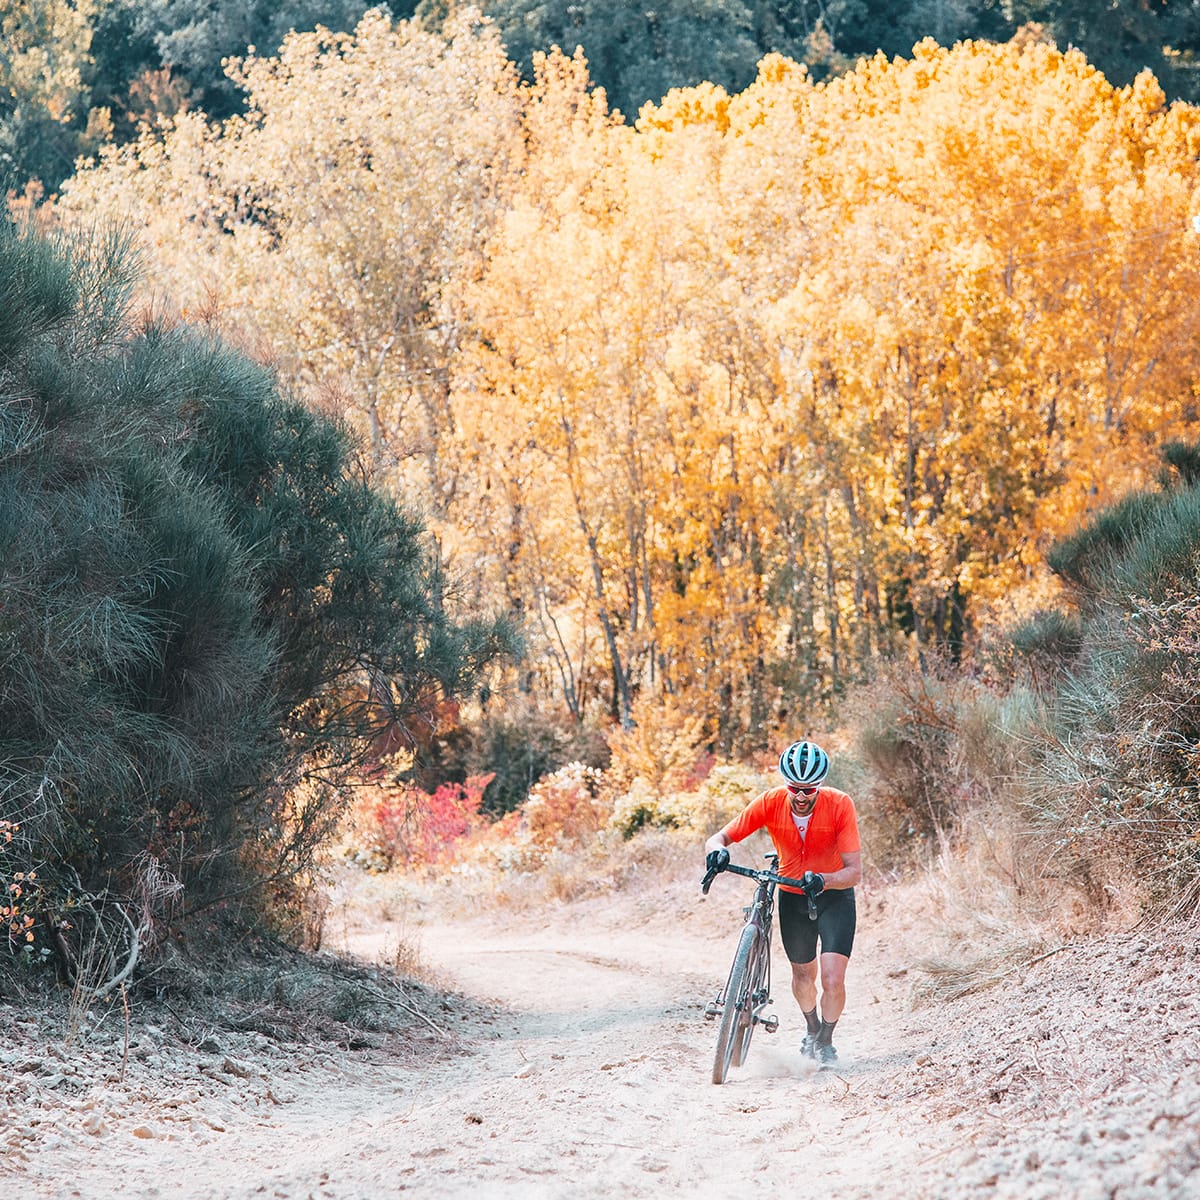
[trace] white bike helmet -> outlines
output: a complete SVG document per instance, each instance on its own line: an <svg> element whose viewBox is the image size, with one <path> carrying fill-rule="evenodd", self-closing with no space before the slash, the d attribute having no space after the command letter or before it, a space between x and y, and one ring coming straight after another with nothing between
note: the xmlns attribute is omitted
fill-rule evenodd
<svg viewBox="0 0 1200 1200"><path fill-rule="evenodd" d="M823 781L829 770L829 758L825 751L814 743L807 741L798 741L787 747L780 756L779 769L784 778L791 783L806 787L818 785Z"/></svg>

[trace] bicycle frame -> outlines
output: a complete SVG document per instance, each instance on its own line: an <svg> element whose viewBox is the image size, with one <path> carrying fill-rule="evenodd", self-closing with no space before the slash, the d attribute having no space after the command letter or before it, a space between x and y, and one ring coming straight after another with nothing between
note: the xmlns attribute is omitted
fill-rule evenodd
<svg viewBox="0 0 1200 1200"><path fill-rule="evenodd" d="M706 1019L721 1017L713 1070L713 1083L723 1083L730 1067L743 1065L755 1026L760 1024L770 1033L778 1028L778 1017L763 1014L770 1000L770 964L772 929L776 886L782 884L803 890L803 882L777 875L778 854L767 854L771 868L754 870L726 863L724 870L754 879L757 885L752 903L744 908L745 920L726 984L705 1009ZM709 871L701 883L705 894L718 871ZM816 906L806 892L810 918L816 918Z"/></svg>

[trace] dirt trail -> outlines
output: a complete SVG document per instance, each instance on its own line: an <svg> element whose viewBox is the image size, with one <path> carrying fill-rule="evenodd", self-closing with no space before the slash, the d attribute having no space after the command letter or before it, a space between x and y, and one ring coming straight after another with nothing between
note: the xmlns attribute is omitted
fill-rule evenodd
<svg viewBox="0 0 1200 1200"><path fill-rule="evenodd" d="M849 983L851 1000L837 1036L843 1059L837 1070L816 1072L798 1053L800 1018L776 968L777 1035L756 1034L748 1063L719 1088L709 1082L715 1029L701 1017L703 1002L719 987L741 917L733 887L701 904L683 885L657 894L584 903L521 915L503 912L419 924L421 951L452 987L492 1007L448 1008L436 1021L454 1050L421 1067L376 1053L328 1050L301 1060L265 1043L201 1072L179 1066L79 1092L58 1110L43 1087L38 1130L0 1170L19 1174L23 1194L46 1197L301 1198L446 1197L656 1197L752 1187L765 1197L808 1188L846 1200L952 1196L1154 1200L1200 1196L1200 1058L1191 1003L1200 992L1194 940L1068 946L987 992L914 1012L908 1001L912 957L902 928L867 905ZM389 955L400 930L377 915L359 912L343 928L345 946L364 958ZM1132 957L1156 980L1154 1009L1142 1008L1148 985L1122 969ZM1148 1059L1127 1037L1133 1015L1154 1052Z"/></svg>
<svg viewBox="0 0 1200 1200"><path fill-rule="evenodd" d="M507 1013L442 1106L451 1133L466 1126L465 1155L450 1155L444 1182L420 1184L429 1195L464 1195L478 1183L486 1195L619 1196L695 1195L709 1185L736 1187L750 1177L771 1196L815 1173L846 1196L879 1195L880 1176L861 1173L863 1157L880 1157L879 1172L891 1171L886 1157L922 1158L941 1149L933 1135L915 1136L898 1122L863 1121L854 1160L828 1153L860 1111L862 1083L910 1058L909 1035L889 1024L861 1028L844 1042L847 1061L837 1073L819 1073L799 1056L799 1020L787 990L776 987L782 1031L757 1037L748 1064L719 1089L710 1083L715 1028L701 1017L703 1004L717 990L734 944L740 913L727 897L723 909L711 901L707 920L679 904L642 921L593 904L551 922L494 933L492 919L450 929L426 929L426 950L461 988L481 997L507 1001ZM428 1109L405 1120L417 1153L445 1145L445 1130ZM788 978L785 963L776 963L776 980Z"/></svg>

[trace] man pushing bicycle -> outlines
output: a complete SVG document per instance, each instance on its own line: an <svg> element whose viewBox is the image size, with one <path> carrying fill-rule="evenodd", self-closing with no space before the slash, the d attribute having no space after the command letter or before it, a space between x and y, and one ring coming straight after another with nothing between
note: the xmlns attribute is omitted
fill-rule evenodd
<svg viewBox="0 0 1200 1200"><path fill-rule="evenodd" d="M804 891L781 884L778 904L779 924L784 949L792 968L792 990L808 1027L801 1052L827 1066L838 1060L832 1034L845 1006L845 978L857 921L853 887L861 881L862 859L855 808L849 795L823 784L831 763L825 751L810 741L797 741L782 752L778 765L786 786L769 789L753 799L740 814L706 841L706 870L723 870L729 861L728 846L765 827L780 858L779 873L805 882ZM808 897L816 904L816 920L810 920ZM818 939L820 943L820 1001L818 1014Z"/></svg>

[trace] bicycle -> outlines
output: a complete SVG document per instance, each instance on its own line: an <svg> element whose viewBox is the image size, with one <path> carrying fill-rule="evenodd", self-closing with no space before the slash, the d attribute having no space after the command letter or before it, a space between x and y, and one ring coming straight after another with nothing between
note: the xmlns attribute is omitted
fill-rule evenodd
<svg viewBox="0 0 1200 1200"><path fill-rule="evenodd" d="M722 870L754 879L757 884L753 902L744 909L745 921L725 986L705 1008L705 1019L720 1019L712 1076L713 1084L723 1084L731 1066L741 1066L745 1061L755 1026L761 1024L767 1032L774 1033L778 1027L778 1016L763 1013L772 1001L770 995L770 954L776 886L781 884L804 891L803 881L782 876L777 873L779 858L778 854L766 854L770 869L750 869L727 863L721 868L709 869L702 881L702 892L706 895L715 876ZM806 892L810 919L816 920L817 912L813 897Z"/></svg>

